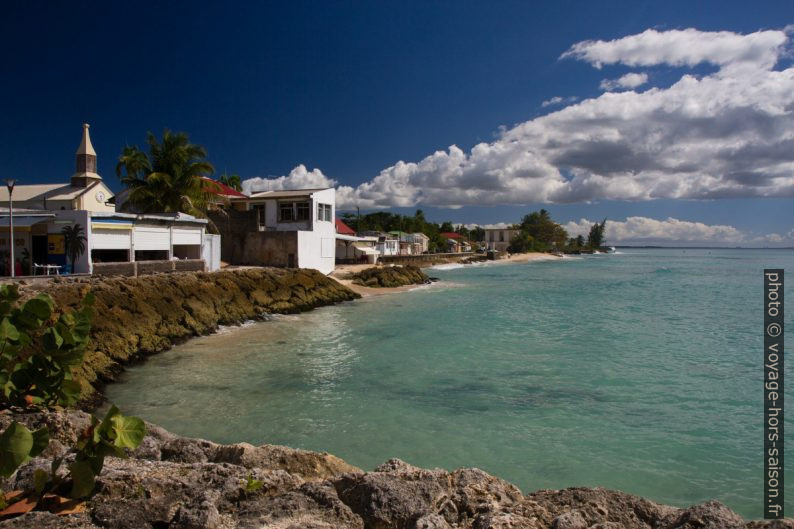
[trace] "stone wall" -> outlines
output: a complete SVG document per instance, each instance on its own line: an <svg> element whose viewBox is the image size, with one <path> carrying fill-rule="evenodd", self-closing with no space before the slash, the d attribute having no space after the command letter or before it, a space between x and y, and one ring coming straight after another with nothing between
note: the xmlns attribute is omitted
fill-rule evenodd
<svg viewBox="0 0 794 529"><path fill-rule="evenodd" d="M294 313L359 297L350 289L314 270L284 270L271 268L228 271L157 274L138 277L77 278L31 283L22 287L23 296L32 296L43 290L51 295L59 307L75 307L89 289L95 293L96 302L91 337L85 361L76 374L83 385L84 402L93 402L98 398L97 389L105 382L112 380L125 364L147 355L165 350L192 337L211 333L220 325L236 324L261 318L268 313Z"/></svg>
<svg viewBox="0 0 794 529"><path fill-rule="evenodd" d="M135 277L141 275L160 273L168 273L176 271L206 271L206 266L204 260L200 259L186 259L182 260L170 260L144 261L113 263L94 263L93 268L93 274L97 276L114 276L118 275L130 277Z"/></svg>

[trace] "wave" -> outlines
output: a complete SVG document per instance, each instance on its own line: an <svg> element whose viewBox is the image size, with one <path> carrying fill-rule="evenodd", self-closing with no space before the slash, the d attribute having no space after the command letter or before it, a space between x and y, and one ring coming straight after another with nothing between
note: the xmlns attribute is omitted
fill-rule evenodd
<svg viewBox="0 0 794 529"><path fill-rule="evenodd" d="M431 270L450 270L463 268L466 266L465 265L458 263L448 263L450 264L445 264L435 265L431 267L428 268Z"/></svg>

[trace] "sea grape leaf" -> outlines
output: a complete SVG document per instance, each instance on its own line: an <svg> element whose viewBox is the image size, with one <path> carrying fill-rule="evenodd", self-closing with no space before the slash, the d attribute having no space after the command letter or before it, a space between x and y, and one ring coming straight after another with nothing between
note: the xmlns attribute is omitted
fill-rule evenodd
<svg viewBox="0 0 794 529"><path fill-rule="evenodd" d="M17 468L23 463L29 459L29 455L33 446L33 434L23 425L15 421L0 435L0 475L6 477L10 477Z"/></svg>
<svg viewBox="0 0 794 529"><path fill-rule="evenodd" d="M96 476L91 466L88 461L79 460L69 465L69 470L73 481L73 485L69 496L76 499L88 496L94 489L96 481Z"/></svg>
<svg viewBox="0 0 794 529"><path fill-rule="evenodd" d="M114 440L114 445L121 448L135 449L140 445L145 435L146 430L144 422L140 418L125 416L118 414L111 418L116 436Z"/></svg>

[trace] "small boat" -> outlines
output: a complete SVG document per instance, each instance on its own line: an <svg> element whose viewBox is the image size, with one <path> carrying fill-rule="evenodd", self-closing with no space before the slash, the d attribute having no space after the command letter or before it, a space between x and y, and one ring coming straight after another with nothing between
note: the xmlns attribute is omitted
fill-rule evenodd
<svg viewBox="0 0 794 529"><path fill-rule="evenodd" d="M607 253L616 253L616 248L613 246L609 246L607 250Z"/></svg>

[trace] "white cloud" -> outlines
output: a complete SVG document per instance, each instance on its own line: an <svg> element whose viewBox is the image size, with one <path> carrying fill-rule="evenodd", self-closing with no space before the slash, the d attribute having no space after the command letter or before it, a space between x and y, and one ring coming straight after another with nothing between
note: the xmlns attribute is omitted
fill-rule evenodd
<svg viewBox="0 0 794 529"><path fill-rule="evenodd" d="M257 177L244 180L242 183L243 192L247 194L264 191L274 191L296 189L327 188L335 186L338 182L325 176L320 169L314 169L310 171L302 164L296 167L286 176L267 178Z"/></svg>
<svg viewBox="0 0 794 529"><path fill-rule="evenodd" d="M729 197L794 197L794 67L772 70L788 38L784 31L761 31L747 35L725 32L702 32L694 30L659 32L651 30L610 42L590 41L573 45L563 56L581 59L597 66L619 62L631 66L647 66L662 63L691 66L704 61L719 65L719 71L699 77L687 74L667 88L652 87L642 92L607 92L501 131L495 142L477 144L467 152L454 145L415 162L398 161L358 187L338 187L337 200L340 207L411 207L420 203L443 207L508 204L589 202L593 200L710 199ZM300 165L291 175L268 185L287 186L303 181L293 173L309 174ZM332 183L317 169L310 173Z"/></svg>
<svg viewBox="0 0 794 529"><path fill-rule="evenodd" d="M650 29L639 34L608 41L586 41L575 44L563 54L561 58L573 58L585 61L600 69L604 64L624 64L630 66L648 66L662 64L677 66L693 66L703 63L710 63L721 67L742 65L767 70L774 66L783 46L787 39L785 31L767 30L744 35L728 31L704 32L691 28L683 30L658 31Z"/></svg>
<svg viewBox="0 0 794 529"><path fill-rule="evenodd" d="M574 102L578 100L578 97L574 96L567 97L555 96L551 98L542 102L541 106L545 108L546 107L556 105L569 104Z"/></svg>
<svg viewBox="0 0 794 529"><path fill-rule="evenodd" d="M610 91L623 88L632 89L640 86L648 82L648 75L645 73L633 73L633 72L624 75L617 79L605 79L601 81L600 86L602 90Z"/></svg>
<svg viewBox="0 0 794 529"><path fill-rule="evenodd" d="M664 220L635 216L622 221L607 220L605 234L608 244L635 243L699 243L736 245L747 241L747 236L734 227L727 225L709 225L699 222L694 222L670 218ZM569 222L563 226L573 238L579 235L587 236L591 227L596 221L583 219Z"/></svg>

